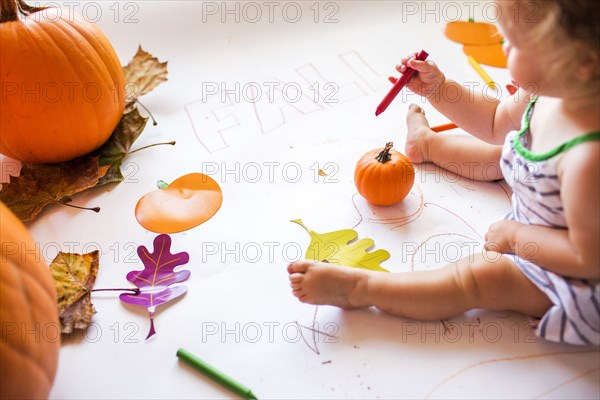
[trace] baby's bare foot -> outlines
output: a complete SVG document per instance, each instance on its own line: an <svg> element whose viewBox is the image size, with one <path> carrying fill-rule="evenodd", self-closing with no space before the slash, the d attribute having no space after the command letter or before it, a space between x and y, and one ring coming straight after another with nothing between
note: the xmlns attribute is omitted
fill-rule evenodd
<svg viewBox="0 0 600 400"><path fill-rule="evenodd" d="M293 295L305 303L317 305L331 305L348 309L365 307L369 306L366 297L369 271L354 268L342 267L325 263L316 263L308 261L302 261L288 265L288 272Z"/></svg>
<svg viewBox="0 0 600 400"><path fill-rule="evenodd" d="M407 136L405 146L405 155L414 163L421 163L429 161L428 142L428 137L434 133L430 128L423 111L418 105L410 104L407 116Z"/></svg>

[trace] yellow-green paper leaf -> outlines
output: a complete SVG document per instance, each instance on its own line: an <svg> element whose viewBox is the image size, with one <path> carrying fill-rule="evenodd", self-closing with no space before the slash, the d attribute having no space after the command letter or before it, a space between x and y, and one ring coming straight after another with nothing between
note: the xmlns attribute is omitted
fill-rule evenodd
<svg viewBox="0 0 600 400"><path fill-rule="evenodd" d="M380 263L388 259L390 255L388 251L381 249L371 252L367 251L374 246L374 241L369 238L364 238L357 241L358 233L352 229L348 229L325 233L321 234L313 231L304 225L301 219L291 221L301 226L309 233L311 240L304 258L321 262L327 262L336 265L359 268L377 271L390 272L379 265Z"/></svg>

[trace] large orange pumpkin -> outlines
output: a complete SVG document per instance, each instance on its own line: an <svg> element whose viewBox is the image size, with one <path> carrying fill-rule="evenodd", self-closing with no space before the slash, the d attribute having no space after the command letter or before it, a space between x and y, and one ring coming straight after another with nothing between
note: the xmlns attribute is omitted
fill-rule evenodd
<svg viewBox="0 0 600 400"><path fill-rule="evenodd" d="M61 334L57 308L55 287L48 268L24 224L0 201L0 324L2 332L0 344L0 399L20 399L47 398L56 373Z"/></svg>
<svg viewBox="0 0 600 400"><path fill-rule="evenodd" d="M408 158L401 153L391 149L394 143L390 142L382 149L371 150L361 157L356 166L354 176L355 184L360 194L371 204L382 206L388 206L397 203L406 197L410 191L414 183L414 167Z"/></svg>
<svg viewBox="0 0 600 400"><path fill-rule="evenodd" d="M28 6L21 0L0 0L1 7L0 24L0 84L2 88L0 110L0 153L26 162L59 162L69 160L88 153L98 148L107 140L118 123L124 110L125 94L125 77L117 56L108 40L98 28L68 10L56 8L37 8Z"/></svg>

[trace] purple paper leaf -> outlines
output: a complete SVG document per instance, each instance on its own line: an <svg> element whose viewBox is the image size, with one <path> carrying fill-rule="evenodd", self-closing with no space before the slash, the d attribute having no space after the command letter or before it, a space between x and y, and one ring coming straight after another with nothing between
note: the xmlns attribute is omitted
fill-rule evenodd
<svg viewBox="0 0 600 400"><path fill-rule="evenodd" d="M129 271L126 278L140 289L140 294L125 293L120 295L120 300L126 303L146 307L150 315L151 325L147 339L155 334L153 319L155 308L186 293L187 286L178 286L170 287L170 285L184 281L190 276L190 271L186 270L173 271L177 267L185 264L190 260L187 251L175 254L170 254L171 238L166 234L161 234L154 239L154 253L150 253L145 246L138 246L138 255L146 268L140 270Z"/></svg>

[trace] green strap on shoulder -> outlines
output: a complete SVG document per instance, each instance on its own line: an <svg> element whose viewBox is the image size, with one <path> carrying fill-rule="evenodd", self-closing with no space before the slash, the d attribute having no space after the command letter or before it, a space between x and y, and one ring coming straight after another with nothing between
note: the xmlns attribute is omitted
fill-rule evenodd
<svg viewBox="0 0 600 400"><path fill-rule="evenodd" d="M523 147L521 140L522 136L529 131L530 121L532 109L538 98L537 96L532 99L525 112L524 121L524 125L520 131L513 137L513 146L518 153L526 159L530 161L543 161L551 158L581 143L589 141L600 141L600 131L596 131L574 138L547 152L539 154L533 153Z"/></svg>

